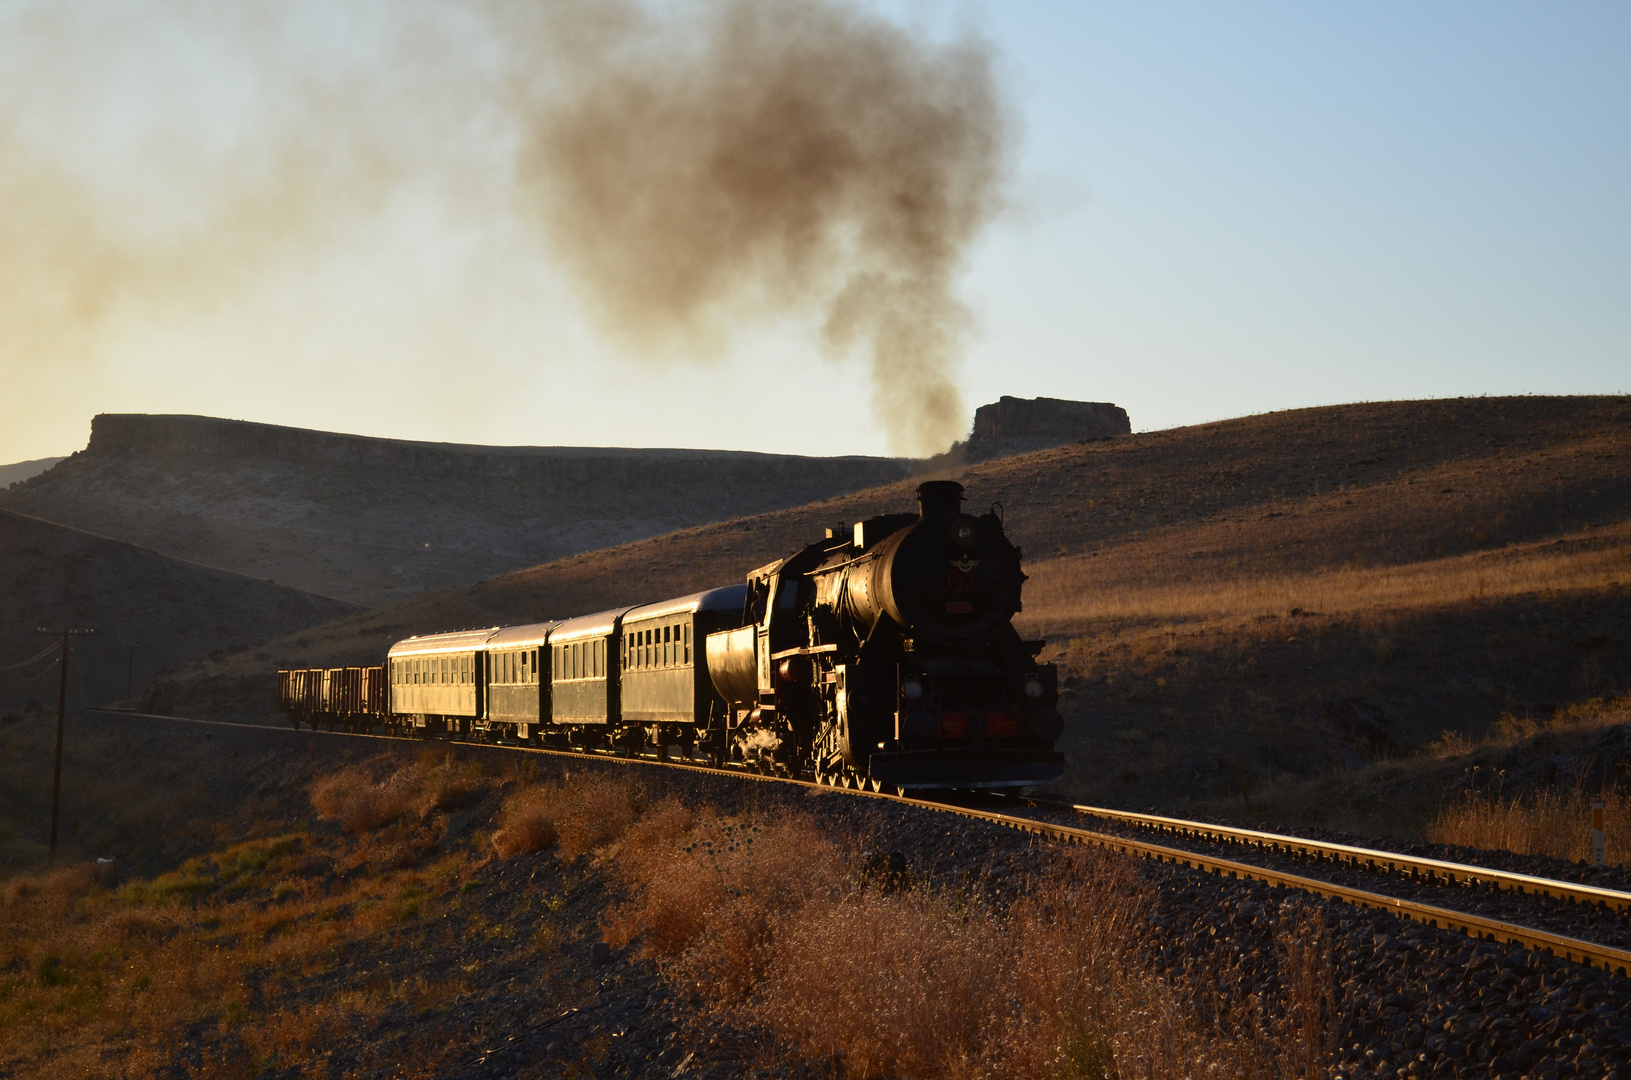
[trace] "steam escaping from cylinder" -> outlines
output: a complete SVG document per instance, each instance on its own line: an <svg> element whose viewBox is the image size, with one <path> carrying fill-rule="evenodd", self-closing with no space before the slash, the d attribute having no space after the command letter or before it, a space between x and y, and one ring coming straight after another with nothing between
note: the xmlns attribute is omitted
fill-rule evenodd
<svg viewBox="0 0 1631 1080"><path fill-rule="evenodd" d="M860 351L871 365L873 410L898 453L939 453L963 433L967 417L956 379L960 350L972 319L953 286L970 244L1000 208L1010 127L995 78L990 47L975 37L937 46L839 0L715 0L671 13L593 4L556 7L551 43L568 43L539 94L523 164L525 191L545 235L611 333L644 354L716 352L744 318L819 313L823 348L833 358Z"/></svg>

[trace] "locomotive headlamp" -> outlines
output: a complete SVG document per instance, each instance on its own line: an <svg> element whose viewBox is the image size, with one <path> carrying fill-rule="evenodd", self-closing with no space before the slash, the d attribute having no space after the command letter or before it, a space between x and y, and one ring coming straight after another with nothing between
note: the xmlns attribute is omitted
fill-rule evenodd
<svg viewBox="0 0 1631 1080"><path fill-rule="evenodd" d="M951 531L952 539L957 544L965 547L973 545L977 538L977 524L974 520L967 517L961 517L954 522Z"/></svg>
<svg viewBox="0 0 1631 1080"><path fill-rule="evenodd" d="M1034 675L1027 677L1024 686L1024 692L1027 698L1034 700L1042 698L1043 692L1042 682Z"/></svg>
<svg viewBox="0 0 1631 1080"><path fill-rule="evenodd" d="M914 678L909 678L902 683L902 694L907 700L917 701L923 698L924 690L922 683Z"/></svg>

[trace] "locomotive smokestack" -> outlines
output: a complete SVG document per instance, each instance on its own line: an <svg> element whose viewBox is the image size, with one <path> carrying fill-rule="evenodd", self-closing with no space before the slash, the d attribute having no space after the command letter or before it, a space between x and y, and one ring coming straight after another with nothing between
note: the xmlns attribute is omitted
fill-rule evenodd
<svg viewBox="0 0 1631 1080"><path fill-rule="evenodd" d="M961 512L961 506L964 499L964 487L955 481L926 481L918 486L917 494L921 519L937 516L954 516Z"/></svg>

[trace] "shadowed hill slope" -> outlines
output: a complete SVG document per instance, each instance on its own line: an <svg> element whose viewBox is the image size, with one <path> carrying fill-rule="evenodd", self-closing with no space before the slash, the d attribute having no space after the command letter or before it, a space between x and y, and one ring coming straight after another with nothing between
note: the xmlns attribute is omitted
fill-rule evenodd
<svg viewBox="0 0 1631 1080"><path fill-rule="evenodd" d="M811 458L732 451L550 447L483 447L377 439L202 417L106 415L95 417L88 447L52 469L0 494L0 506L129 541L154 550L372 606L408 597L427 587L462 584L511 569L697 524L817 500L908 475L918 464L898 459L857 457Z"/></svg>
<svg viewBox="0 0 1631 1080"><path fill-rule="evenodd" d="M45 471L64 460L63 458L43 458L9 464L0 466L0 489L5 489L12 485L26 480Z"/></svg>
<svg viewBox="0 0 1631 1080"><path fill-rule="evenodd" d="M1631 663L1626 586L1631 584L1631 400L1623 398L1512 398L1366 404L1277 413L1050 450L973 466L961 475L974 511L1000 502L1009 532L1028 554L1025 629L1050 638L1050 656L1064 664L1075 792L1131 802L1247 797L1278 774L1305 775L1418 746L1445 728L1479 733L1506 711L1539 711L1619 688ZM739 580L746 571L819 536L821 527L911 506L913 482L901 482L803 507L710 525L545 564L337 623L268 649L282 663L376 662L388 641L410 633L568 615ZM270 671L237 659L155 687L157 703L223 714L269 712ZM257 685L252 701L235 688Z"/></svg>
<svg viewBox="0 0 1631 1080"><path fill-rule="evenodd" d="M355 605L161 555L132 545L0 509L0 683L0 710L17 707L33 699L54 710L60 688L55 649L35 628L90 627L96 635L74 639L69 701L76 705L101 705L125 699L131 687L138 695L156 672L228 646L236 648L336 619L359 610Z"/></svg>

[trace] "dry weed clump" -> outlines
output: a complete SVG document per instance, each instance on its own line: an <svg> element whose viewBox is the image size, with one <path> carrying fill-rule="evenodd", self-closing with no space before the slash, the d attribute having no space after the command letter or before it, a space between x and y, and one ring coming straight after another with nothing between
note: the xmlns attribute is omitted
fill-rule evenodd
<svg viewBox="0 0 1631 1080"><path fill-rule="evenodd" d="M1581 861L1592 859L1592 802L1604 802L1607 843L1606 864L1613 866L1631 866L1631 845L1624 840L1624 830L1631 826L1631 790L1606 788L1594 796L1579 785L1569 789L1547 789L1520 795L1469 790L1458 800L1442 808L1425 832L1432 842Z"/></svg>
<svg viewBox="0 0 1631 1080"><path fill-rule="evenodd" d="M345 831L356 833L371 831L397 820L415 807L419 794L412 774L398 773L377 781L364 769L354 767L323 777L312 785L311 802L321 818L338 822Z"/></svg>
<svg viewBox="0 0 1631 1080"><path fill-rule="evenodd" d="M638 940L643 954L664 959L680 981L707 984L720 999L739 1000L761 979L776 945L778 920L787 912L799 912L832 899L847 879L846 861L835 842L807 816L785 815L767 819L706 817L693 823L682 809L667 803L641 829L631 830L629 850L620 853L612 869L630 889L633 899L609 912L605 922L608 941L619 946Z"/></svg>
<svg viewBox="0 0 1631 1080"><path fill-rule="evenodd" d="M478 765L458 762L449 751L426 748L415 756L414 765L381 775L366 765L345 768L316 780L311 789L311 803L321 818L337 822L344 830L356 834L371 832L406 818L422 820L436 813L463 805L490 786Z"/></svg>
<svg viewBox="0 0 1631 1080"><path fill-rule="evenodd" d="M619 839L647 806L649 798L642 784L626 778L592 774L520 788L505 799L492 842L497 853L507 858L519 853L556 848L564 858L574 858L594 851Z"/></svg>

